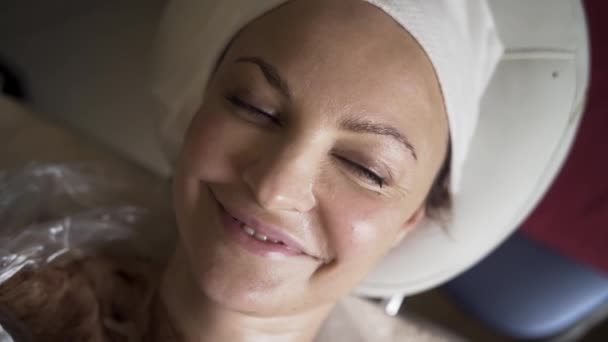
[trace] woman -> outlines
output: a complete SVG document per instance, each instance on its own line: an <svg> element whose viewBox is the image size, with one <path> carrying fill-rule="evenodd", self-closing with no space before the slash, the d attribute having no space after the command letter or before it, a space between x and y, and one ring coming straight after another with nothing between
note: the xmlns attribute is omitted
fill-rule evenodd
<svg viewBox="0 0 608 342"><path fill-rule="evenodd" d="M164 97L178 133L182 124L188 127L177 159L173 185L173 202L178 228L177 244L156 289L154 271L130 274L122 261L89 259L22 273L3 286L4 302L26 327L37 325L34 337L52 339L41 318L31 319L44 310L75 309L85 299L97 303L92 314L74 313L64 328L81 327L78 337L97 341L117 334L116 321L133 322L138 332L125 334L179 341L312 341L337 301L351 291L393 247L399 244L420 222L449 207L449 190L457 190L461 167L475 123L479 101L498 56L496 37L475 29L493 25L484 1L419 1L297 0L289 1L266 1L176 2L169 9L165 23L165 58L185 53L164 75ZM79 285L66 288L61 298L53 302L23 300L33 292L22 290L47 286L50 275L72 279ZM59 340L67 334L55 324L52 337ZM85 284L92 284L90 293L74 295ZM174 34L183 30L191 34L175 38ZM130 294L117 301L117 293ZM208 27L197 32L195 25Z"/></svg>

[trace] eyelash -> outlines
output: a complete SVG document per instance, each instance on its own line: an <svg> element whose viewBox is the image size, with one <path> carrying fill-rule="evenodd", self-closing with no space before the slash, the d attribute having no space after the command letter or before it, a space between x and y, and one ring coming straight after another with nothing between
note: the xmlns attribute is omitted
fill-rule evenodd
<svg viewBox="0 0 608 342"><path fill-rule="evenodd" d="M338 156L336 156L339 160L345 163L353 171L359 175L375 183L378 187L383 188L386 183L386 179L378 175L374 172L367 168L357 163L345 158Z"/></svg>
<svg viewBox="0 0 608 342"><path fill-rule="evenodd" d="M226 99L233 105L242 109L255 116L260 117L271 122L277 126L281 126L281 123L277 117L266 112L252 105L236 96L227 96Z"/></svg>
<svg viewBox="0 0 608 342"><path fill-rule="evenodd" d="M280 121L276 117L261 110L236 96L227 96L226 99L232 104L246 111L251 114L270 121L277 126L281 126ZM382 188L386 184L386 180L369 169L344 157L335 156L344 163L360 176L365 178L375 183L378 187Z"/></svg>

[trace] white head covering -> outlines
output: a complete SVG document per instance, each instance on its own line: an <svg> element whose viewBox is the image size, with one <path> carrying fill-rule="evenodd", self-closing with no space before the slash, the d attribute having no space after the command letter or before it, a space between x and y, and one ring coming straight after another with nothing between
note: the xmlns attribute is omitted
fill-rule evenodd
<svg viewBox="0 0 608 342"><path fill-rule="evenodd" d="M449 122L452 148L451 173L451 191L457 193L460 185L461 173L477 123L481 99L503 50L491 13L485 0L364 0L383 10L408 31L424 49L433 65L441 87ZM156 91L167 113L160 129L163 145L170 159L175 158L189 123L201 104L205 86L221 53L237 32L254 19L288 0L172 0L166 10L160 34L159 67L157 77ZM402 271L403 249L397 248L372 274L362 288L372 289L363 291L368 294L382 294L387 292L374 290L374 279L384 280ZM418 240L447 239L435 223L430 222ZM388 291L399 292L399 285Z"/></svg>

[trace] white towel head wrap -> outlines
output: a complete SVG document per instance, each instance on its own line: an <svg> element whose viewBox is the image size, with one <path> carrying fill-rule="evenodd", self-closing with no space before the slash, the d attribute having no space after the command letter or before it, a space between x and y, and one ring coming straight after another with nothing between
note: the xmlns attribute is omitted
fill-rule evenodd
<svg viewBox="0 0 608 342"><path fill-rule="evenodd" d="M442 91L450 129L452 154L450 186L453 193L457 192L463 166L476 125L482 96L502 52L502 46L497 35L492 17L485 0L364 0L383 10L408 31L424 49L435 69ZM221 53L237 32L251 21L288 0L172 0L167 8L160 33L159 67L157 77L156 91L168 114L161 122L160 130L163 146L171 159L176 156L189 122L200 106L205 86Z"/></svg>

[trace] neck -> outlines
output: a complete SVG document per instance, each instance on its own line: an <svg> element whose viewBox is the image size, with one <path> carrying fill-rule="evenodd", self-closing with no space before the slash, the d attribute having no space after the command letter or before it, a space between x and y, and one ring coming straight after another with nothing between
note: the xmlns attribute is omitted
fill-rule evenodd
<svg viewBox="0 0 608 342"><path fill-rule="evenodd" d="M174 330L182 342L224 341L245 342L269 341L294 342L312 342L321 325L331 310L331 305L326 306L288 315L267 316L261 317L229 309L205 296L195 283L182 253L176 251L163 276L160 292L161 299L165 306Z"/></svg>

